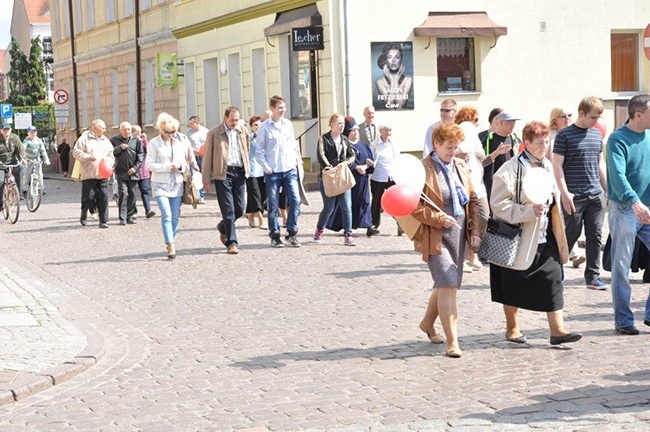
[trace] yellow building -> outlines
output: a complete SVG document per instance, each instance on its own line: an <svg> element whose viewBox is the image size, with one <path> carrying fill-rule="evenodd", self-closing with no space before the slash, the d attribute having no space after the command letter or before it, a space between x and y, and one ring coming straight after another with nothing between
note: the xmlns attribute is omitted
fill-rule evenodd
<svg viewBox="0 0 650 432"><path fill-rule="evenodd" d="M508 107L521 117L517 130L532 119L548 120L551 107L560 106L575 113L581 97L595 95L605 99L604 118L610 129L626 120L624 107L632 94L649 91L650 60L644 56L644 30L650 22L650 1L629 0L622 4L606 0L595 0L589 3L552 0L540 2L508 0L451 2L364 0L180 0L165 2L141 1L142 91L144 124L165 109L183 121L197 113L209 128L219 123L226 105L239 106L243 119L264 112L271 94L284 95L305 155L314 158L317 135L328 131L327 120L332 113L350 114L362 122L364 106L375 105L377 122L393 125L393 137L406 151L421 151L426 128L439 118L439 102L451 96L461 105L472 105L479 109L481 130L487 128L487 115L493 107ZM73 0L75 11L80 8L83 31L76 37L80 109L83 127L94 117L104 117L111 126L126 118L135 122L134 89L130 75L134 67L134 13L126 13L126 0ZM53 13L56 84L71 88L70 40L65 31L66 0ZM177 53L180 75L178 88L153 87L150 78L156 70L155 53ZM306 38L305 27L312 27L310 37L322 30L323 50L293 51L292 36ZM402 66L391 71L380 66L391 47L400 49ZM94 6L94 25L87 25L88 10ZM113 20L107 18L108 4L115 6Z"/></svg>

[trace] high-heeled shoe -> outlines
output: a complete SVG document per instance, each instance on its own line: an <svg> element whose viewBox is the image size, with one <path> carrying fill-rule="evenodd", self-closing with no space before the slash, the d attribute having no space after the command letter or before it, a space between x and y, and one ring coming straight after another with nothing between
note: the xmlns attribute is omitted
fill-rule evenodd
<svg viewBox="0 0 650 432"><path fill-rule="evenodd" d="M421 322L419 326L421 330L425 333L430 341L435 344L440 344L444 342L444 338L440 335L435 333L430 333L429 329L426 328L422 322Z"/></svg>
<svg viewBox="0 0 650 432"><path fill-rule="evenodd" d="M175 252L175 248L173 243L168 243L167 246L168 259L171 260L175 259L176 255Z"/></svg>
<svg viewBox="0 0 650 432"><path fill-rule="evenodd" d="M446 355L451 358L460 358L462 355L462 350L459 348L448 348L446 351Z"/></svg>

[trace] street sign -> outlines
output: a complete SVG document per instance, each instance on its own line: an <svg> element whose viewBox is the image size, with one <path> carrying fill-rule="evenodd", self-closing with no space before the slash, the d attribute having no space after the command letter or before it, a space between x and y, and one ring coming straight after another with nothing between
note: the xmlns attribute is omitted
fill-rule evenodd
<svg viewBox="0 0 650 432"><path fill-rule="evenodd" d="M58 118L68 118L69 116L69 111L57 111L55 112L55 116L58 120Z"/></svg>
<svg viewBox="0 0 650 432"><path fill-rule="evenodd" d="M33 119L44 119L49 117L49 114L47 113L36 113L33 115Z"/></svg>
<svg viewBox="0 0 650 432"><path fill-rule="evenodd" d="M56 104L65 104L69 101L69 96L68 92L64 89L57 89L54 93L54 100Z"/></svg>
<svg viewBox="0 0 650 432"><path fill-rule="evenodd" d="M0 116L4 119L13 117L13 108L12 104L0 104Z"/></svg>
<svg viewBox="0 0 650 432"><path fill-rule="evenodd" d="M67 104L63 104L59 105L55 105L54 107L55 111L68 111L69 109L69 105Z"/></svg>
<svg viewBox="0 0 650 432"><path fill-rule="evenodd" d="M646 28L644 34L644 52L646 56L646 58L650 60L650 23Z"/></svg>

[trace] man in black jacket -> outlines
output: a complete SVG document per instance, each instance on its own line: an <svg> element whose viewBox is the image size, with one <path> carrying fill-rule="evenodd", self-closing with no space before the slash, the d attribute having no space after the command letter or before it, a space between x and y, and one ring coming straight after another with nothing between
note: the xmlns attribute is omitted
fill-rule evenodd
<svg viewBox="0 0 650 432"><path fill-rule="evenodd" d="M119 213L119 225L135 224L136 202L136 191L138 186L139 174L139 169L143 162L144 154L142 144L138 136L132 134L132 125L127 122L120 123L120 133L112 138L111 142L114 148L113 152L116 160L115 173L116 180L118 181L119 193L118 203Z"/></svg>

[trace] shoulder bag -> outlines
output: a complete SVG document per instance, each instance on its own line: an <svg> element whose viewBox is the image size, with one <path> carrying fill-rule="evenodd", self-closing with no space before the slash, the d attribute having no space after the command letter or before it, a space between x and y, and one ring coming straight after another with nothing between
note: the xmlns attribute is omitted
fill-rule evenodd
<svg viewBox="0 0 650 432"><path fill-rule="evenodd" d="M510 224L490 217L487 224L487 229L477 253L479 257L493 264L505 267L511 267L515 260L521 240L522 229L521 224L517 225ZM521 172L519 162L517 168L515 203L519 204L520 199L521 179Z"/></svg>
<svg viewBox="0 0 650 432"><path fill-rule="evenodd" d="M344 160L334 167L330 166L326 166L321 173L324 190L327 197L332 197L340 195L354 187L356 182L352 173L344 158ZM342 142L342 151L345 159L346 151L346 147L344 139Z"/></svg>
<svg viewBox="0 0 650 432"><path fill-rule="evenodd" d="M182 172L184 186L183 190L182 203L185 204L192 205L193 208L196 208L199 202L199 196L198 191L193 181L191 170L191 164L189 156L186 151L185 159L187 166ZM173 145L172 147L172 161L173 159Z"/></svg>

